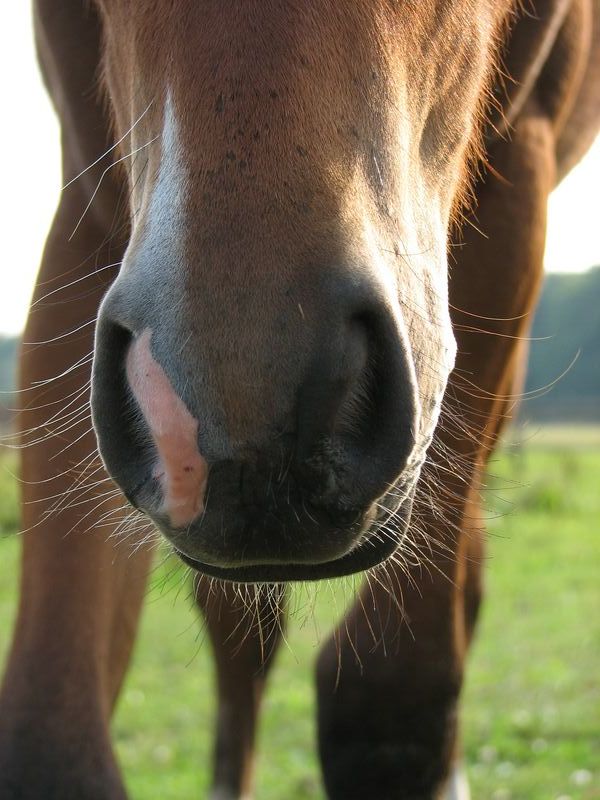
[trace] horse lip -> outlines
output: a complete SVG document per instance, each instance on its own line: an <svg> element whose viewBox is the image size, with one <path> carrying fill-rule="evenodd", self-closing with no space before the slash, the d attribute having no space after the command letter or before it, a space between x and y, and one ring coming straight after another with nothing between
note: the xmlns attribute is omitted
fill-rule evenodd
<svg viewBox="0 0 600 800"><path fill-rule="evenodd" d="M267 557L242 563L237 558L229 562L224 558L214 562L205 561L183 550L177 541L178 535L189 532L189 526L174 529L160 509L162 501L161 491L155 476L150 475L140 482L128 498L132 505L150 517L182 561L198 572L217 579L237 583L268 583L321 580L346 576L375 567L390 557L399 547L406 533L410 519L419 470L415 470L408 486L402 492L402 497L393 509L375 513L376 508L382 509L381 503L374 503L361 516L362 530L348 551L331 559L318 561L269 560ZM382 528L392 516L397 523L381 535Z"/></svg>
<svg viewBox="0 0 600 800"><path fill-rule="evenodd" d="M301 581L311 581L343 577L370 569L384 562L398 549L407 531L411 515L414 493L414 488L405 498L394 512L395 519L400 519L402 524L395 526L393 532L387 532L386 537L377 536L377 526L366 532L349 552L332 560L313 563L276 562L268 563L250 563L246 565L230 566L219 566L203 562L188 555L175 547L175 552L183 562L198 572L223 581L237 583L275 583Z"/></svg>

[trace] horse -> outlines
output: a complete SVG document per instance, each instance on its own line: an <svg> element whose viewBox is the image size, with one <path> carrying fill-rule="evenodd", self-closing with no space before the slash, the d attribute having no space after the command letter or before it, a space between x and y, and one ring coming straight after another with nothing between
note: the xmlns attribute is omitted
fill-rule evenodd
<svg viewBox="0 0 600 800"><path fill-rule="evenodd" d="M364 573L354 604L320 651L316 669L319 749L326 795L334 800L465 798L469 791L460 770L459 707L465 664L482 596L483 538L479 494L486 464L515 402L530 316L541 283L547 196L591 145L600 124L600 3L596 0L382 0L277 2L273 0L34 0L35 33L42 72L62 125L64 187L44 252L20 355L23 523L24 527L20 605L0 698L0 796L9 800L122 800L127 794L110 744L109 723L129 661L152 555L146 533L157 530L196 575L196 599L204 613L217 664L218 714L212 800L250 798L255 730L263 691L284 625L286 583ZM229 584L240 583L265 623L240 635L243 613ZM132 505L146 522L129 540L121 533Z"/></svg>

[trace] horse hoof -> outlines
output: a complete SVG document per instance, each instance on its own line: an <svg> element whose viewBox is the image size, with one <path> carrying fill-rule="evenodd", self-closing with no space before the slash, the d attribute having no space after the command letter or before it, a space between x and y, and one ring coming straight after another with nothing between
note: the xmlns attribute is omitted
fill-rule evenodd
<svg viewBox="0 0 600 800"><path fill-rule="evenodd" d="M445 800L471 800L471 796L468 782L465 770L462 766L455 766L452 773L445 798Z"/></svg>
<svg viewBox="0 0 600 800"><path fill-rule="evenodd" d="M240 795L226 788L214 788L209 795L208 800L253 800L252 796L249 794Z"/></svg>

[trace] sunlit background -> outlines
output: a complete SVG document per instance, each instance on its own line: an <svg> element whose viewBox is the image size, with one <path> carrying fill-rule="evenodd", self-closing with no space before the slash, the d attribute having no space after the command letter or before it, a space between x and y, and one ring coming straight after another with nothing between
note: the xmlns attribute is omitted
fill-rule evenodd
<svg viewBox="0 0 600 800"><path fill-rule="evenodd" d="M3 242L2 288L0 292L0 333L17 333L22 329L43 244L60 192L60 158L58 126L39 76L33 46L29 2L5 3L0 12L0 54L2 75L8 76L3 85L4 120L0 128L2 163L0 194ZM582 271L600 262L600 244L598 187L600 176L600 139L589 154L556 191L550 200L549 229L545 262L548 271Z"/></svg>

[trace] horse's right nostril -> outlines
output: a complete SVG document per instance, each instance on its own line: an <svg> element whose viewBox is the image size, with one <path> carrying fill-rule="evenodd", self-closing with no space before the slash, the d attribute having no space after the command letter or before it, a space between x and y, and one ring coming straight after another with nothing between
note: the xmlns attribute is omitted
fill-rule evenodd
<svg viewBox="0 0 600 800"><path fill-rule="evenodd" d="M418 407L415 376L405 341L390 309L356 315L349 324L341 350L336 352L334 347L325 348L299 394L298 419L297 467L314 503L328 507L337 514L363 508L388 490L405 468L414 447L418 420Z"/></svg>
<svg viewBox="0 0 600 800"><path fill-rule="evenodd" d="M136 413L127 383L125 368L126 354L132 340L132 334L125 328L100 314L97 326L92 376L91 399L92 417L100 454L109 473L130 497L145 475L144 464L140 464L140 429L135 424Z"/></svg>
<svg viewBox="0 0 600 800"><path fill-rule="evenodd" d="M203 510L209 466L198 450L198 435L199 421L192 414L174 388L161 365L155 359L151 350L152 331L148 327L130 343L126 358L126 370L127 380L152 441L156 456L153 474L161 488L162 496L162 510L167 516L172 526L177 528L189 525Z"/></svg>
<svg viewBox="0 0 600 800"><path fill-rule="evenodd" d="M92 409L99 450L108 471L135 505L148 501L175 529L190 525L203 510L209 466L198 450L198 422L178 394L161 366L152 354L152 332L148 327L136 336L104 314L99 319L93 372Z"/></svg>

